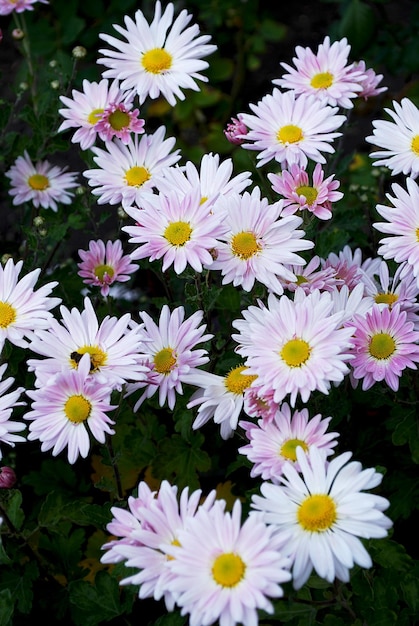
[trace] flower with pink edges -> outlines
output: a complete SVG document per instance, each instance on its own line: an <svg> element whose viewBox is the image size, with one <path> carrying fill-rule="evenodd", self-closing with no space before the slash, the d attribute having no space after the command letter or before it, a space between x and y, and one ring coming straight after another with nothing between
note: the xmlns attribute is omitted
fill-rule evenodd
<svg viewBox="0 0 419 626"><path fill-rule="evenodd" d="M274 397L275 393L273 389L263 389L263 385L259 385L256 378L252 385L248 387L244 390L244 399L243 408L245 413L250 417L263 418L265 424L273 420L280 407L281 402L275 402Z"/></svg>
<svg viewBox="0 0 419 626"><path fill-rule="evenodd" d="M370 97L376 96L382 93L388 89L386 86L377 87L383 78L383 74L376 74L372 68L366 68L366 63L362 60L354 63L351 71L350 69L349 76L353 70L359 77L359 71L362 71L362 76L359 82L362 88L362 90L358 93L358 97L363 98L366 100Z"/></svg>
<svg viewBox="0 0 419 626"><path fill-rule="evenodd" d="M100 287L100 291L102 296L106 297L109 293L111 285L116 282L125 282L130 279L130 275L138 269L138 265L132 262L130 255L124 255L121 241L117 240L113 242L109 240L105 244L102 240L94 241L89 241L89 250L78 250L79 255L82 260L78 265L79 269L78 275L86 280L82 281L86 284Z"/></svg>
<svg viewBox="0 0 419 626"><path fill-rule="evenodd" d="M336 270L332 266L321 268L321 260L319 256L315 254L304 267L293 265L286 266L291 272L295 274L296 278L295 282L282 280L283 285L288 291L293 292L300 287L305 293L309 293L317 289L321 291L332 291L335 287L344 285L344 281L336 277Z"/></svg>
<svg viewBox="0 0 419 626"><path fill-rule="evenodd" d="M14 12L17 13L21 13L27 10L31 11L34 9L33 5L38 2L45 4L49 4L48 0L0 0L0 15L8 15Z"/></svg>
<svg viewBox="0 0 419 626"><path fill-rule="evenodd" d="M243 135L246 135L247 131L247 127L242 120L242 114L238 114L236 118L232 117L231 122L227 124L226 129L223 131L228 141L234 145L240 145L244 142Z"/></svg>
<svg viewBox="0 0 419 626"><path fill-rule="evenodd" d="M377 270L381 261L380 257L362 259L363 254L360 247L353 251L349 245L345 245L338 253L332 252L325 258L321 258L321 265L323 269L331 267L335 270L335 277L344 283L351 290L366 276L373 276Z"/></svg>
<svg viewBox="0 0 419 626"><path fill-rule="evenodd" d="M0 444L6 443L13 448L17 442L22 442L26 441L25 437L16 433L23 431L26 427L24 423L10 420L14 407L22 406L26 403L19 400L24 390L23 386L16 388L8 393L6 393L11 387L15 381L14 377L9 377L3 380L1 380L7 368L7 363L0 365ZM0 446L0 459L3 457Z"/></svg>
<svg viewBox="0 0 419 626"><path fill-rule="evenodd" d="M296 164L292 164L287 170L283 170L280 174L268 173L268 177L274 190L284 198L284 209L282 213L283 216L293 214L298 211L307 210L320 219L325 220L332 218L332 203L338 201L343 197L343 193L336 191L340 187L340 182L334 179L333 174L325 179L323 170L320 163L317 163L312 174L312 182L310 185L310 178L308 172L303 168Z"/></svg>
<svg viewBox="0 0 419 626"><path fill-rule="evenodd" d="M310 419L308 409L296 410L292 413L288 403L283 403L272 420L267 421L260 419L257 424L243 420L238 423L244 430L249 443L239 448L238 452L246 456L253 465L250 472L251 477L261 476L263 480L278 482L282 474L284 463L291 462L299 469L296 453L296 449L299 445L306 453L311 447L316 447L326 458L333 454L333 449L337 444L338 432L327 432L332 417L323 418L319 413Z"/></svg>
<svg viewBox="0 0 419 626"><path fill-rule="evenodd" d="M354 357L351 363L352 368L351 379L357 381L362 379L362 390L370 389L376 382L384 381L395 393L399 387L399 379L406 368L417 370L416 362L419 362L419 332L414 330L414 323L407 320L407 311L400 311L400 305L396 304L391 310L387 308L381 309L378 305L374 305L365 315L355 315L350 323L353 328L352 342L353 346L352 350Z"/></svg>
<svg viewBox="0 0 419 626"><path fill-rule="evenodd" d="M105 109L95 125L95 129L103 141L111 141L115 136L125 144L129 143L131 133L140 134L144 134L144 129L145 121L139 117L140 111L136 108L131 110L131 105L128 105L123 102L111 102Z"/></svg>

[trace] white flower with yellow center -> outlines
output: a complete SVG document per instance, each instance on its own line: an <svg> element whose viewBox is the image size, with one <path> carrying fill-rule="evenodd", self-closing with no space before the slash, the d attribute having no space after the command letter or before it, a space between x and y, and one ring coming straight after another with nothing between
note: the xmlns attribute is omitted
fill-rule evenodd
<svg viewBox="0 0 419 626"><path fill-rule="evenodd" d="M347 451L328 462L314 446L307 454L300 446L296 451L300 473L291 462L284 465L281 484L263 483L261 487L262 496L256 495L252 496L252 507L262 513L265 522L276 530L284 553L292 559L293 565L292 571L294 588L298 589L304 585L313 570L322 578L331 583L336 578L344 582L349 582L351 568L357 565L364 568L370 568L373 562L360 539L387 537L387 531L392 525L391 520L382 513L390 504L388 500L381 496L364 492L379 486L383 476L373 468L363 469L360 462L350 461L352 453Z"/></svg>
<svg viewBox="0 0 419 626"><path fill-rule="evenodd" d="M199 91L197 80L206 82L208 79L200 72L208 67L208 63L201 59L216 51L216 46L208 44L210 35L199 35L198 24L188 25L192 18L184 8L174 20L174 3L169 3L162 15L161 3L157 0L153 22L149 24L141 10L137 10L133 20L126 15L124 19L126 28L114 24L115 29L126 41L121 40L107 34L102 34L98 36L115 49L100 49L98 53L105 55L96 62L108 68L103 73L104 78L115 78L121 81L121 88L125 90L135 89L141 105L147 97L155 99L161 95L174 107L177 99L184 100L185 96L182 90L187 89Z"/></svg>
<svg viewBox="0 0 419 626"><path fill-rule="evenodd" d="M26 425L22 422L17 422L10 419L14 407L25 405L25 402L19 400L24 390L23 386L16 388L8 393L7 392L16 380L12 377L1 380L7 368L7 364L5 362L0 368L0 443L6 443L14 448L16 442L25 442L25 436L15 434L26 429ZM0 447L0 460L2 457L2 451Z"/></svg>

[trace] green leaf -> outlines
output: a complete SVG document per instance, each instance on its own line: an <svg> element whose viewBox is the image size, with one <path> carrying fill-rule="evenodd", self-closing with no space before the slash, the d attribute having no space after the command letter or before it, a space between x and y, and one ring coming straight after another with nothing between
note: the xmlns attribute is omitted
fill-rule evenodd
<svg viewBox="0 0 419 626"><path fill-rule="evenodd" d="M11 618L12 618L14 611L14 602L11 593L9 589L5 589L0 592L0 626L11 626L12 624Z"/></svg>
<svg viewBox="0 0 419 626"><path fill-rule="evenodd" d="M33 583L39 576L39 572L38 567L35 561L25 563L23 571L15 571L9 568L2 568L0 580L0 599L2 593L8 590L11 595L13 602L16 602L19 610L22 613L28 614L32 608L33 594Z"/></svg>
<svg viewBox="0 0 419 626"><path fill-rule="evenodd" d="M209 470L211 466L211 459L207 453L200 448L205 439L201 433L191 433L190 441L186 441L179 435L174 435L170 438L164 439L159 447L159 451L152 465L152 469L153 475L159 478L173 479L180 487L189 486L191 490L199 487L198 472L205 472Z"/></svg>
<svg viewBox="0 0 419 626"><path fill-rule="evenodd" d="M184 626L187 621L187 616L181 616L179 612L174 611L162 616L157 619L153 624L150 621L149 626Z"/></svg>
<svg viewBox="0 0 419 626"><path fill-rule="evenodd" d="M340 33L341 37L347 37L348 41L351 46L351 51L353 55L358 56L366 45L370 42L375 32L375 27L376 23L374 10L371 7L360 0L351 0L346 9L343 15L340 27Z"/></svg>
<svg viewBox="0 0 419 626"><path fill-rule="evenodd" d="M9 489L2 496L2 505L4 508L10 521L16 529L20 529L23 523L25 517L23 511L21 507L22 503L22 495L20 491L16 489Z"/></svg>
<svg viewBox="0 0 419 626"><path fill-rule="evenodd" d="M127 612L131 606L134 594L128 596L121 600L121 589L117 581L106 572L100 570L95 577L94 585L84 581L78 581L70 583L69 588L71 611L75 624L82 626L93 626L102 622L111 620Z"/></svg>

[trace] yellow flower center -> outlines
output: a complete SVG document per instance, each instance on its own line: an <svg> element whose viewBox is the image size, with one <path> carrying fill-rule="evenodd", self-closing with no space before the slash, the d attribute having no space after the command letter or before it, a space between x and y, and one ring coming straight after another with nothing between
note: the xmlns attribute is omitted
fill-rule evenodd
<svg viewBox="0 0 419 626"><path fill-rule="evenodd" d="M231 248L234 255L238 256L241 260L246 260L258 253L261 247L258 243L254 233L244 231L234 235L231 241Z"/></svg>
<svg viewBox="0 0 419 626"><path fill-rule="evenodd" d="M200 205L203 205L208 199L208 197L206 196L202 196L200 201Z"/></svg>
<svg viewBox="0 0 419 626"><path fill-rule="evenodd" d="M82 395L73 395L68 398L64 406L64 411L66 416L69 420L74 423L80 423L86 420L90 415L92 407L91 403Z"/></svg>
<svg viewBox="0 0 419 626"><path fill-rule="evenodd" d="M284 126L278 131L277 136L278 141L285 144L295 143L299 141L303 138L303 133L301 128L293 124L289 124Z"/></svg>
<svg viewBox="0 0 419 626"><path fill-rule="evenodd" d="M237 395L241 395L252 383L257 377L256 375L247 375L242 373L249 368L245 366L241 365L236 367L230 371L227 375L224 380L224 384L228 391Z"/></svg>
<svg viewBox="0 0 419 626"><path fill-rule="evenodd" d="M165 49L161 48L154 48L144 53L142 57L141 62L146 72L154 74L159 74L164 72L170 69L172 65L172 57Z"/></svg>
<svg viewBox="0 0 419 626"><path fill-rule="evenodd" d="M176 357L174 351L170 348L164 348L154 355L154 371L155 371L161 374L168 375L176 364Z"/></svg>
<svg viewBox="0 0 419 626"><path fill-rule="evenodd" d="M111 279L114 275L114 268L109 265L105 264L102 264L95 267L94 272L95 276L102 282L106 273Z"/></svg>
<svg viewBox="0 0 419 626"><path fill-rule="evenodd" d="M311 80L310 83L311 86L316 89L326 89L330 87L333 83L334 77L330 72L321 72L314 75Z"/></svg>
<svg viewBox="0 0 419 626"><path fill-rule="evenodd" d="M285 362L289 367L301 367L309 358L311 353L311 349L308 343L301 339L292 339L287 342L283 347L280 353L280 355Z"/></svg>
<svg viewBox="0 0 419 626"><path fill-rule="evenodd" d="M215 581L217 583L223 587L229 587L227 588L235 587L243 578L247 567L239 555L232 553L223 553L216 558L212 567L212 574Z"/></svg>
<svg viewBox="0 0 419 626"><path fill-rule="evenodd" d="M414 153L419 156L419 135L415 135L412 140L411 144L411 148Z"/></svg>
<svg viewBox="0 0 419 626"><path fill-rule="evenodd" d="M313 205L316 200L318 195L318 191L314 187L301 185L303 186L296 187L296 193L300 196L304 196L306 199L306 201L309 206Z"/></svg>
<svg viewBox="0 0 419 626"><path fill-rule="evenodd" d="M301 275L296 275L297 280L296 283L297 285L301 285L305 283L309 282L307 278L305 276Z"/></svg>
<svg viewBox="0 0 419 626"><path fill-rule="evenodd" d="M145 167L141 166L134 166L125 172L125 180L128 186L134 186L139 187L151 178L151 174L149 172Z"/></svg>
<svg viewBox="0 0 419 626"><path fill-rule="evenodd" d="M15 308L11 306L8 302L0 302L0 328L6 328L12 324L15 320L17 315Z"/></svg>
<svg viewBox="0 0 419 626"><path fill-rule="evenodd" d="M398 295L393 293L380 293L375 296L375 302L380 304L381 303L387 304L391 307L398 299Z"/></svg>
<svg viewBox="0 0 419 626"><path fill-rule="evenodd" d="M128 113L120 110L121 109L117 109L109 115L108 120L111 126L114 130L118 131L129 126L130 121L130 117Z"/></svg>
<svg viewBox="0 0 419 626"><path fill-rule="evenodd" d="M280 449L280 456L284 457L294 462L297 460L296 451L298 446L302 447L305 452L309 451L306 443L302 440L298 439L290 439L283 443Z"/></svg>
<svg viewBox="0 0 419 626"><path fill-rule="evenodd" d="M71 364L74 368L77 368L79 362L84 354L88 353L90 356L91 367L90 368L90 374L96 371L102 366L106 363L107 358L107 354L103 350L97 346L83 346L76 351L72 352L70 356L70 360Z"/></svg>
<svg viewBox="0 0 419 626"><path fill-rule="evenodd" d="M189 224L189 223L181 221L171 223L165 228L164 236L169 243L175 246L183 246L189 240L192 233L192 229Z"/></svg>
<svg viewBox="0 0 419 626"><path fill-rule="evenodd" d="M297 515L299 524L307 531L312 532L322 532L332 527L337 518L336 507L334 500L328 494L317 494L308 496L299 507Z"/></svg>
<svg viewBox="0 0 419 626"><path fill-rule="evenodd" d="M50 186L48 177L41 174L35 174L31 176L30 176L27 181L29 185L32 189L42 191L46 189Z"/></svg>
<svg viewBox="0 0 419 626"><path fill-rule="evenodd" d="M180 542L176 538L171 541L171 545L177 546L181 546ZM167 560L173 560L176 558L170 555L166 555Z"/></svg>
<svg viewBox="0 0 419 626"><path fill-rule="evenodd" d="M396 348L396 344L393 338L390 334L386 333L378 333L371 337L369 345L369 351L370 355L376 359L380 360L384 360L390 357L394 353Z"/></svg>
<svg viewBox="0 0 419 626"><path fill-rule="evenodd" d="M103 108L98 108L96 109L92 110L87 119L87 120L91 125L95 125L99 120L103 114L104 110Z"/></svg>

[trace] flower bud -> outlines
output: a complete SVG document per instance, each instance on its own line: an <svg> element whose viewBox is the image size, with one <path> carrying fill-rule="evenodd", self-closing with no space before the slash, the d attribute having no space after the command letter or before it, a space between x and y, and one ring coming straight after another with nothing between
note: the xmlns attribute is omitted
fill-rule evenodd
<svg viewBox="0 0 419 626"><path fill-rule="evenodd" d="M0 489L8 489L13 487L17 480L16 475L13 469L7 466L0 467Z"/></svg>
<svg viewBox="0 0 419 626"><path fill-rule="evenodd" d="M75 59L81 59L85 57L87 53L86 48L85 48L82 46L77 46L72 50L72 54Z"/></svg>
<svg viewBox="0 0 419 626"><path fill-rule="evenodd" d="M24 38L25 36L25 34L23 30L19 28L16 28L12 30L12 35L13 39L18 40L20 40Z"/></svg>

